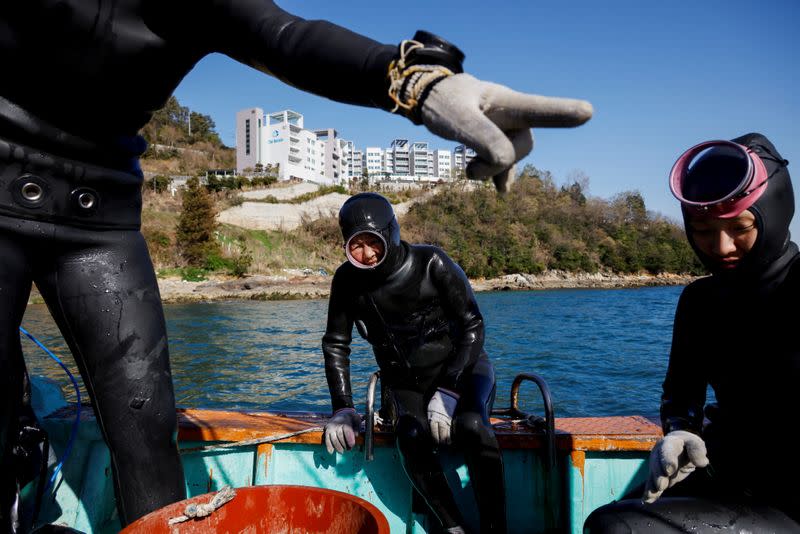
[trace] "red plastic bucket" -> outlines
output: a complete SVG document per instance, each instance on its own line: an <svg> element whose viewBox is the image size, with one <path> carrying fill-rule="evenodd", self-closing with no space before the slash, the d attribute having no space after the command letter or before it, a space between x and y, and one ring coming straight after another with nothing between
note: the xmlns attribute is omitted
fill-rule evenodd
<svg viewBox="0 0 800 534"><path fill-rule="evenodd" d="M204 518L192 519L173 525L168 524L170 519L182 515L188 503L207 503L213 498L213 493L195 497L164 507L141 518L127 526L121 533L126 534L240 533L255 534L301 533L358 534L389 534L389 526L385 517L375 506L360 498L341 492L321 488L285 485L272 485L237 488L234 498Z"/></svg>

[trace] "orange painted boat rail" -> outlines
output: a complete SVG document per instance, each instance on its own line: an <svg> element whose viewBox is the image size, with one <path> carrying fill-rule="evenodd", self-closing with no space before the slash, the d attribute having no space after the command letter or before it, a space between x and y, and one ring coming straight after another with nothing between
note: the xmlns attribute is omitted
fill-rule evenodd
<svg viewBox="0 0 800 534"><path fill-rule="evenodd" d="M257 412L193 409L178 409L179 440L185 442L233 442L278 436L317 427L324 427L328 417L322 414L306 412ZM663 436L657 420L638 415L628 416L555 418L556 442L559 451L647 451ZM523 423L515 422L500 418L493 418L492 422L501 447L507 449L532 449L544 447L544 435ZM283 443L320 444L322 439L321 431L313 431L279 440ZM393 433L377 425L375 429L375 444L389 445L393 443ZM75 414L75 407L70 404L47 417L54 418L73 419ZM92 420L94 416L90 406L83 406L81 420Z"/></svg>
<svg viewBox="0 0 800 534"><path fill-rule="evenodd" d="M179 440L184 441L239 441L276 436L316 427L323 427L328 418L320 414L306 413L240 412L192 409L180 409L179 414ZM607 451L638 451L649 450L662 435L660 424L643 416L625 416L572 418L555 418L556 442L558 450ZM543 433L535 431L525 424L494 418L492 422L501 447L509 449L540 448L544 446ZM317 444L321 442L321 431L303 433L280 441L286 443L298 443ZM376 443L385 445L393 442L393 433L376 426L375 437Z"/></svg>

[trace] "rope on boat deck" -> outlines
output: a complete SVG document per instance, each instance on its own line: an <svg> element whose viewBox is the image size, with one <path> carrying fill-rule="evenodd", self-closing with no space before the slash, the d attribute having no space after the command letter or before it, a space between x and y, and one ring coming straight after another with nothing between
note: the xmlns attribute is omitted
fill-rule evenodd
<svg viewBox="0 0 800 534"><path fill-rule="evenodd" d="M225 449L257 445L279 441L307 433L323 431L323 427L317 426L296 431L275 436L270 436L220 444L187 448L180 449L180 453L195 452L202 452Z"/></svg>
<svg viewBox="0 0 800 534"><path fill-rule="evenodd" d="M225 485L214 496L208 503L194 503L188 504L184 510L183 515L172 518L168 520L168 525L172 525L184 522L190 519L206 517L225 504L233 499L236 495L236 491L229 485Z"/></svg>

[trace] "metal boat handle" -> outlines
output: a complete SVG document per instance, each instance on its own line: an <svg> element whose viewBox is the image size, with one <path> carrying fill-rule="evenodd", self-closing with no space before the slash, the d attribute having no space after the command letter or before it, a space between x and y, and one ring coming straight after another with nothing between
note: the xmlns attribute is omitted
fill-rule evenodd
<svg viewBox="0 0 800 534"><path fill-rule="evenodd" d="M370 376L367 393L365 415L365 442L364 453L366 462L374 460L374 408L375 390L377 382L380 377L380 371L376 371Z"/></svg>
<svg viewBox="0 0 800 534"><path fill-rule="evenodd" d="M545 380L538 375L531 373L523 373L517 375L512 383L509 408L493 410L492 415L506 416L515 419L523 419L535 428L544 425L546 440L546 452L547 468L554 469L556 461L555 454L556 449L555 444L554 414L550 390ZM532 381L538 386L543 399L545 414L545 418L524 412L519 409L519 389L523 381Z"/></svg>

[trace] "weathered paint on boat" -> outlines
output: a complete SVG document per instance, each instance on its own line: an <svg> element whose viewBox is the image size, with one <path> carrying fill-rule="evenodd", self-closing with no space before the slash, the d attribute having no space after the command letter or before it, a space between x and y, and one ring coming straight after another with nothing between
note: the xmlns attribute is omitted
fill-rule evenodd
<svg viewBox="0 0 800 534"><path fill-rule="evenodd" d="M659 425L643 416L556 419L556 468L548 473L543 434L523 424L500 419L493 420L504 458L510 532L582 531L582 523L592 510L625 494L644 480L648 452L661 436ZM288 484L327 488L352 494L373 504L385 515L393 533L425 533L427 517L413 498L413 491L403 471L390 433L376 430L374 460L366 463L361 445L342 455L329 455L320 443L322 433L317 430L270 443L219 450L182 453L189 497L215 491L227 484L236 487L269 484ZM114 502L109 455L89 407L83 408L77 442L55 485L43 502L40 521L67 525L87 533L102 534L119 531ZM190 409L179 411L179 441L182 449L282 435L325 425L325 417L319 414L297 413L240 412ZM54 449L60 455L68 439L76 408L64 402L51 383L38 381L35 388L35 406ZM475 509L467 472L455 453L444 457L459 477L451 483L471 522Z"/></svg>

